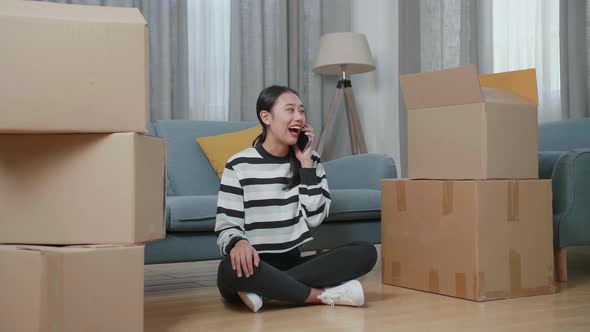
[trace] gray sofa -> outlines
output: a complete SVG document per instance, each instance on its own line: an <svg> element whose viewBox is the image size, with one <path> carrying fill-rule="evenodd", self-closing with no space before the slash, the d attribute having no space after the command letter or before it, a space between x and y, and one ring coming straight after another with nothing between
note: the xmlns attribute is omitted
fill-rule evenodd
<svg viewBox="0 0 590 332"><path fill-rule="evenodd" d="M174 120L161 120L152 122L150 134L165 138L167 142L167 170L168 180L166 210L166 224L167 234L166 239L146 244L145 264L206 260L220 258L214 231L217 197L220 181L195 139L202 136L210 136L240 130L256 125L254 122L237 122ZM393 159L389 156L377 154L364 154L345 157L335 160L323 162L328 179L332 200L329 216L319 228L312 230L315 240L307 244L305 249L312 250L329 248L352 241L364 240L373 243L380 243L381 196L380 183L381 178L395 178L397 174Z"/></svg>

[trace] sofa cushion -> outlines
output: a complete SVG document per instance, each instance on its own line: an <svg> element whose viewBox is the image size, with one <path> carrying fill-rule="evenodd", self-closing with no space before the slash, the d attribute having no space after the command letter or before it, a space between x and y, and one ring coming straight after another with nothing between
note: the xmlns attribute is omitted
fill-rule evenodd
<svg viewBox="0 0 590 332"><path fill-rule="evenodd" d="M340 189L373 189L380 190L381 186L381 180L385 178L397 178L397 172L395 163L392 157L384 154L360 154L347 156L323 162L323 164L331 190Z"/></svg>
<svg viewBox="0 0 590 332"><path fill-rule="evenodd" d="M217 195L205 195L201 196L167 196L167 212L166 216L167 230L179 232L188 231L213 231L215 223L217 204Z"/></svg>
<svg viewBox="0 0 590 332"><path fill-rule="evenodd" d="M354 221L371 220L380 219L381 215L381 191L372 189L334 189L329 191L332 198L329 217L323 222Z"/></svg>
<svg viewBox="0 0 590 332"><path fill-rule="evenodd" d="M173 232L209 232L214 230L217 205L217 195L206 195L204 196L169 196L167 199L167 230ZM330 210L330 214L325 221L326 223L348 221L379 220L381 213L381 191L372 189L336 189L330 191L332 202Z"/></svg>
<svg viewBox="0 0 590 332"><path fill-rule="evenodd" d="M216 135L240 130L255 126L258 122L199 121L195 120L159 120L153 122L150 131L153 135L165 138L167 142L167 154L168 196L175 196L217 195L220 181L209 161L195 140L199 137Z"/></svg>

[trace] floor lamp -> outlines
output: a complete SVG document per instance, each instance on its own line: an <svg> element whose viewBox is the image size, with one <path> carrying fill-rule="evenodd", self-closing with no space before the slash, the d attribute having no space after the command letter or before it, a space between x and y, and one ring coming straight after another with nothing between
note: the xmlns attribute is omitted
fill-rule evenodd
<svg viewBox="0 0 590 332"><path fill-rule="evenodd" d="M321 155L333 126L340 99L344 96L351 145L353 154L367 153L367 149L352 89L351 81L346 75L369 72L375 69L374 61L365 35L351 32L328 33L321 36L319 49L313 71L323 75L336 75L341 77L337 84L336 93L331 102L330 109L317 146L316 151Z"/></svg>

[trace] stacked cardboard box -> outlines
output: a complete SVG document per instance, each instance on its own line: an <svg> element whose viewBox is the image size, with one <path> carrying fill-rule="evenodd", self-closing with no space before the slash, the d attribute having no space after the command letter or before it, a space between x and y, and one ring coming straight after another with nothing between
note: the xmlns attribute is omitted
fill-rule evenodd
<svg viewBox="0 0 590 332"><path fill-rule="evenodd" d="M2 50L0 67L0 218L0 331L143 331L143 286L144 242L164 238L165 143L162 139L144 135L149 118L148 87L148 46L146 21L137 9L67 5L38 2L7 0L0 7L0 43Z"/></svg>
<svg viewBox="0 0 590 332"><path fill-rule="evenodd" d="M550 180L538 180L537 113L536 79L534 70L527 70L478 76L476 67L471 65L442 71L401 76L401 86L408 113L408 179L382 181L382 277L384 283L480 301L551 293L555 292L552 241L552 200Z"/></svg>

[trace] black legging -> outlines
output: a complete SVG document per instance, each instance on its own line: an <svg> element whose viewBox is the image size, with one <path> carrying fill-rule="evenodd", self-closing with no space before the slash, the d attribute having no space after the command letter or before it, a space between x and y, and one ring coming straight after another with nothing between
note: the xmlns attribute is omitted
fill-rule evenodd
<svg viewBox="0 0 590 332"><path fill-rule="evenodd" d="M282 254L260 254L261 261L258 267L254 267L254 274L247 278L243 275L240 279L232 268L230 256L225 256L222 260L218 269L217 285L222 296L229 301L238 301L237 291L251 292L269 299L289 302L295 304L304 304L310 293L312 288L323 288L333 286L359 277L371 271L377 261L377 253L374 246L366 242L355 242L313 255L302 257L298 248Z"/></svg>

